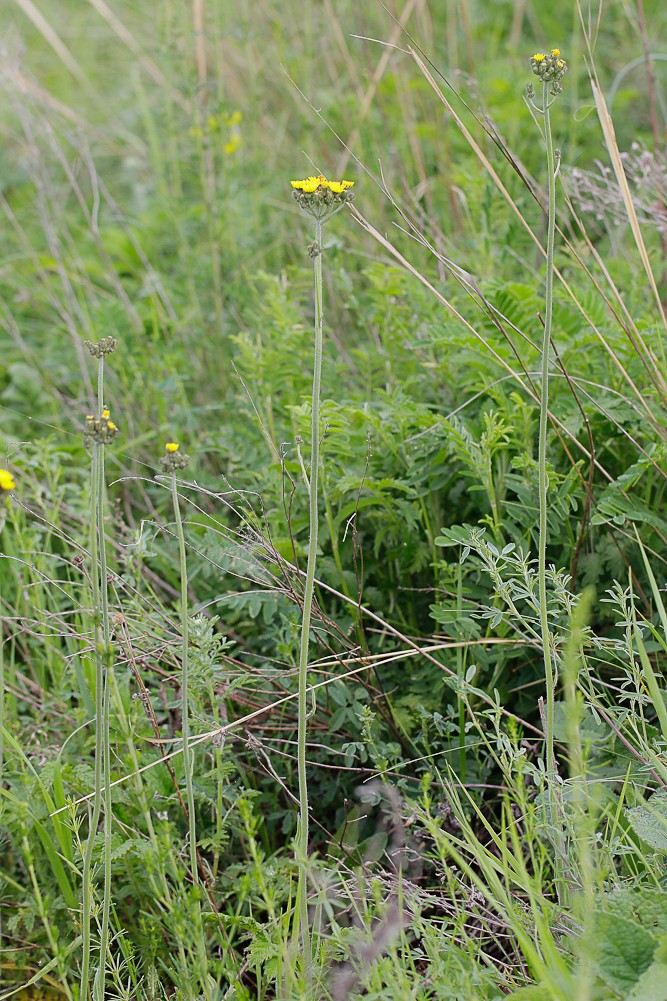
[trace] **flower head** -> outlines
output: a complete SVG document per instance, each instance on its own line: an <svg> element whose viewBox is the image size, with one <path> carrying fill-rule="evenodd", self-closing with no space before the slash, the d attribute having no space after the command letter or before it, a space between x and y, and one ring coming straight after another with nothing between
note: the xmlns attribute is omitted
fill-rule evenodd
<svg viewBox="0 0 667 1001"><path fill-rule="evenodd" d="M0 494L9 493L15 489L16 485L13 475L7 469L0 469Z"/></svg>
<svg viewBox="0 0 667 1001"><path fill-rule="evenodd" d="M118 342L113 336L107 336L96 342L88 340L83 341L84 345L92 356L99 358L111 353L115 350Z"/></svg>
<svg viewBox="0 0 667 1001"><path fill-rule="evenodd" d="M162 468L169 473L174 473L178 470L183 469L189 464L190 458L187 454L179 451L180 447L178 442L167 442L165 445L165 453L160 460Z"/></svg>
<svg viewBox="0 0 667 1001"><path fill-rule="evenodd" d="M533 54L530 61L533 73L544 83L552 83L551 92L554 96L561 92L560 81L567 71L567 65L564 59L561 58L561 51L557 48L552 48L549 54L538 52Z"/></svg>
<svg viewBox="0 0 667 1001"><path fill-rule="evenodd" d="M302 180L294 180L290 182L293 189L293 194L302 210L316 220L323 222L337 212L347 202L351 201L354 196L350 189L354 186L354 182L349 180L330 181L322 174L310 176Z"/></svg>
<svg viewBox="0 0 667 1001"><path fill-rule="evenodd" d="M91 439L96 443L100 445L110 444L113 440L120 432L118 427L110 418L110 413L109 409L104 407L99 418L92 415L86 415L86 425L84 433L85 437Z"/></svg>
<svg viewBox="0 0 667 1001"><path fill-rule="evenodd" d="M302 180L293 180L290 182L292 187L296 190L309 194L313 193L321 187L325 188L329 186L329 183L323 175L314 176L314 175Z"/></svg>
<svg viewBox="0 0 667 1001"><path fill-rule="evenodd" d="M330 189L333 193L339 194L350 188L354 185L354 182L349 180L342 180L339 182L333 181L327 182Z"/></svg>

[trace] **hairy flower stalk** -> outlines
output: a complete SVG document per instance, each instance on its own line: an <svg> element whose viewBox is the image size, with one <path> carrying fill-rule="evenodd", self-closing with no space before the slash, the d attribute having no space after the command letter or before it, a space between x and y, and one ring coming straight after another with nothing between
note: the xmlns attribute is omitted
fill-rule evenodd
<svg viewBox="0 0 667 1001"><path fill-rule="evenodd" d="M354 197L350 190L355 182L343 180L339 182L328 181L322 174L291 182L294 196L303 212L315 222L315 239L308 249L314 268L315 317L314 324L314 361L311 406L311 455L310 478L305 478L309 496L309 540L306 579L304 590L298 678L298 748L299 822L296 843L296 857L299 871L297 900L299 929L305 964L309 966L312 958L307 899L307 866L309 835L309 814L306 751L308 711L307 702L307 678L310 626L313 600L318 534L319 415L323 344L322 275L322 233L324 223Z"/></svg>
<svg viewBox="0 0 667 1001"><path fill-rule="evenodd" d="M110 412L104 405L104 357L116 348L115 338L107 337L96 343L85 342L90 354L98 359L97 400L99 416L89 415L86 419L85 437L92 443L91 474L91 514L90 518L91 582L94 628L96 729L93 808L82 866L82 933L83 947L80 996L82 1000L90 998L90 975L92 891L92 860L96 834L104 802L104 876L100 940L99 965L93 983L94 1001L105 1001L105 968L109 937L109 922L111 899L111 842L112 826L109 717L110 695L109 674L112 669L112 651L110 637L106 551L104 529L105 495L104 449L120 432L110 417Z"/></svg>
<svg viewBox="0 0 667 1001"><path fill-rule="evenodd" d="M554 149L549 109L563 89L560 82L568 68L558 49L552 49L549 54L535 53L531 59L531 68L542 84L541 105L536 101L532 83L527 86L527 94L535 111L543 116L547 166L548 192L548 214L545 289L545 310L541 357L541 387L538 456L539 525L538 562L538 587L541 635L545 672L546 704L545 737L545 764L547 780L548 814L550 826L555 830L554 802L556 777L554 751L555 670L552 657L546 586L547 504L548 495L547 442L549 391L549 361L552 330L556 200L555 184L560 156Z"/></svg>
<svg viewBox="0 0 667 1001"><path fill-rule="evenodd" d="M161 460L162 467L170 476L170 485L179 550L181 591L181 620L182 642L181 687L182 745L188 818L190 867L194 884L198 883L197 848L193 778L194 761L190 744L189 691L188 583L185 540L177 487L176 472L186 467L189 462L189 455L180 452L178 442L168 442L165 446L165 454Z"/></svg>

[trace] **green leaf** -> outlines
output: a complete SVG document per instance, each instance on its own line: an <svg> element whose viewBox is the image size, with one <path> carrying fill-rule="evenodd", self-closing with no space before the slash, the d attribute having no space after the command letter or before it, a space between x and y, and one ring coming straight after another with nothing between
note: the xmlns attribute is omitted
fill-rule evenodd
<svg viewBox="0 0 667 1001"><path fill-rule="evenodd" d="M626 1001L667 1001L667 936L664 936L660 941L654 957L654 961L647 971L639 979L632 992L628 997Z"/></svg>
<svg viewBox="0 0 667 1001"><path fill-rule="evenodd" d="M600 976L608 986L625 996L634 986L651 965L656 948L656 942L649 932L638 924L612 913L605 912L597 915L595 930L591 939L592 955Z"/></svg>
<svg viewBox="0 0 667 1001"><path fill-rule="evenodd" d="M609 911L641 925L654 934L667 936L667 891L658 889L654 886L620 889L610 892L606 898Z"/></svg>
<svg viewBox="0 0 667 1001"><path fill-rule="evenodd" d="M639 979L630 995L628 995L626 1001L667 1001L667 964L661 961L653 963Z"/></svg>
<svg viewBox="0 0 667 1001"><path fill-rule="evenodd" d="M667 851L667 791L659 789L645 804L625 810L625 814L635 834L647 844L660 851Z"/></svg>
<svg viewBox="0 0 667 1001"><path fill-rule="evenodd" d="M607 742L612 732L608 724L596 717L588 707L584 707L583 714L578 728L583 744L589 743L598 746ZM554 736L556 740L566 742L569 736L568 719L567 720L568 706L565 702L555 702L554 707Z"/></svg>

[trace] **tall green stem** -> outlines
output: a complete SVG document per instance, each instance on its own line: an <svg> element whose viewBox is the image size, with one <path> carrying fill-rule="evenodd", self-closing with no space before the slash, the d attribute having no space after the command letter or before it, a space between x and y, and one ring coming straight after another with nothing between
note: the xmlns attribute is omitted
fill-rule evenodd
<svg viewBox="0 0 667 1001"><path fill-rule="evenodd" d="M315 570L318 541L318 482L319 460L319 418L323 339L322 280L322 221L316 218L314 253L315 324L314 363L312 391L311 422L311 462L309 496L309 546L304 594L298 682L298 774L300 811L297 844L299 871L298 904L301 940L306 963L311 963L311 948L307 901L307 863L309 836L309 812L306 764L307 712L307 678L310 624L314 591Z"/></svg>
<svg viewBox="0 0 667 1001"><path fill-rule="evenodd" d="M99 824L102 802L102 775L104 751L104 666L98 548L97 515L98 507L100 450L104 447L95 441L92 446L91 475L91 509L90 518L91 582L94 629L95 681L96 733L95 743L93 807L89 825L89 831L83 858L82 875L82 934L83 946L80 995L81 1001L86 1001L90 996L91 913L92 909L92 861L95 837Z"/></svg>
<svg viewBox="0 0 667 1001"><path fill-rule="evenodd" d="M547 441L549 390L549 363L552 323L556 198L555 159L550 119L548 85L543 83L544 129L547 157L548 191L548 214L545 307L545 315L542 346L541 387L538 460L539 496L539 559L538 566L540 621L546 685L546 770L548 789L550 824L555 822L552 808L555 785L554 738L554 714L555 680L551 652L546 583L547 503L548 487L547 462Z"/></svg>
<svg viewBox="0 0 667 1001"><path fill-rule="evenodd" d="M90 530L91 571L90 576L92 596L95 668L95 718L96 726L93 805L82 868L82 938L83 942L80 993L81 1001L89 1000L91 983L90 966L92 931L91 923L93 894L92 866L95 840L104 804L104 879L100 936L99 966L93 982L93 996L96 1001L105 1001L105 973L109 936L109 924L111 900L111 845L112 823L111 788L111 762L109 724L110 712L110 674L112 670L112 652L110 632L105 532L104 528L105 506L105 472L103 439L93 439L91 465ZM98 418L104 413L104 352L98 354L97 405Z"/></svg>
<svg viewBox="0 0 667 1001"><path fill-rule="evenodd" d="M193 880L196 884L198 880L194 792L193 787L193 760L190 742L188 650L189 646L188 617L188 585L185 541L176 481L176 471L171 472L171 489L176 529L179 545L181 593L182 664L181 675L181 700L183 756L188 814L190 866Z"/></svg>
<svg viewBox="0 0 667 1001"><path fill-rule="evenodd" d="M105 967L109 938L109 921L111 898L111 850L112 828L110 726L110 674L113 668L109 616L106 547L104 522L106 506L105 454L103 445L98 445L98 477L96 527L99 541L99 572L101 604L104 678L102 723L99 727L102 731L104 787L104 879L100 947L100 965L94 988L96 1001L105 1001ZM102 408L104 404L104 355L98 360L98 408Z"/></svg>

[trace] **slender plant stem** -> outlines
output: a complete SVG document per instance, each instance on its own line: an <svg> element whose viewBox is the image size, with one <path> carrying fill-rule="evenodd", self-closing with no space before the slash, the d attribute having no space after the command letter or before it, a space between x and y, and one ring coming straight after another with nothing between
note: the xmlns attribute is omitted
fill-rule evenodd
<svg viewBox="0 0 667 1001"><path fill-rule="evenodd" d="M96 731L94 769L94 790L92 812L89 824L89 831L83 858L82 873L82 958L80 995L81 1001L86 1001L90 996L91 915L92 909L92 861L95 838L100 818L102 802L102 779L104 729L103 725L104 711L104 673L103 640L101 624L101 602L99 581L97 516L99 483L99 452L103 446L93 441L91 465L91 497L90 532L92 609L94 626L95 682Z"/></svg>
<svg viewBox="0 0 667 1001"><path fill-rule="evenodd" d="M462 785L466 784L467 768L465 721L465 702L461 693L463 689L465 666L465 647L459 646L456 651L457 661L457 676L460 688L457 698L458 704L459 750L459 777ZM463 620L463 568L459 561L457 579L457 614Z"/></svg>
<svg viewBox="0 0 667 1001"><path fill-rule="evenodd" d="M91 582L94 628L96 728L93 807L82 867L82 933L83 947L80 995L81 1001L90 997L91 922L93 889L92 884L92 863L95 839L104 802L104 880L100 940L99 967L94 979L93 994L96 1001L104 1001L106 960L109 938L109 921L111 901L111 841L112 829L110 737L109 733L110 699L109 675L112 669L112 652L110 634L105 534L104 529L105 503L105 478L104 445L97 441L92 441L90 518ZM102 413L104 406L104 354L98 360L97 397L98 416Z"/></svg>
<svg viewBox="0 0 667 1001"><path fill-rule="evenodd" d="M105 1001L105 967L109 938L109 921L112 891L111 884L111 845L113 820L111 798L110 706L110 674L113 669L110 631L105 530L104 524L106 505L105 454L104 445L99 445L96 525L99 543L99 572L101 607L104 674L102 732L104 788L103 792L104 806L104 877L102 915L100 939L100 966L95 985L95 994L97 1001ZM104 355L98 360L98 404L100 411L104 404Z"/></svg>
<svg viewBox="0 0 667 1001"><path fill-rule="evenodd" d="M176 529L179 545L181 592L182 665L181 674L181 698L183 757L188 815L190 865L193 881L198 883L197 851L194 794L193 785L193 759L190 743L188 649L189 645L188 622L188 585L185 541L176 481L176 471L171 472L171 489Z"/></svg>
<svg viewBox="0 0 667 1001"><path fill-rule="evenodd" d="M298 773L300 812L297 840L297 859L299 866L298 904L301 941L306 963L311 964L311 945L307 903L307 862L309 838L309 812L306 764L307 712L307 678L310 624L314 591L314 584L318 539L319 420L323 340L322 275L321 243L322 239L322 221L315 219L314 285L315 289L315 333L311 415L311 463L309 487L309 546L304 594L298 682Z"/></svg>
<svg viewBox="0 0 667 1001"><path fill-rule="evenodd" d="M546 579L547 512L548 486L547 463L547 441L549 390L549 361L552 325L555 232L556 198L555 158L549 108L548 84L543 84L544 133L546 145L548 184L548 214L545 304L545 312L542 347L541 384L538 460L539 515L539 555L538 566L540 621L545 674L546 696L546 758L545 762L548 788L550 823L555 821L551 806L555 789L554 735L554 715L555 679L551 653L550 632L548 618Z"/></svg>

